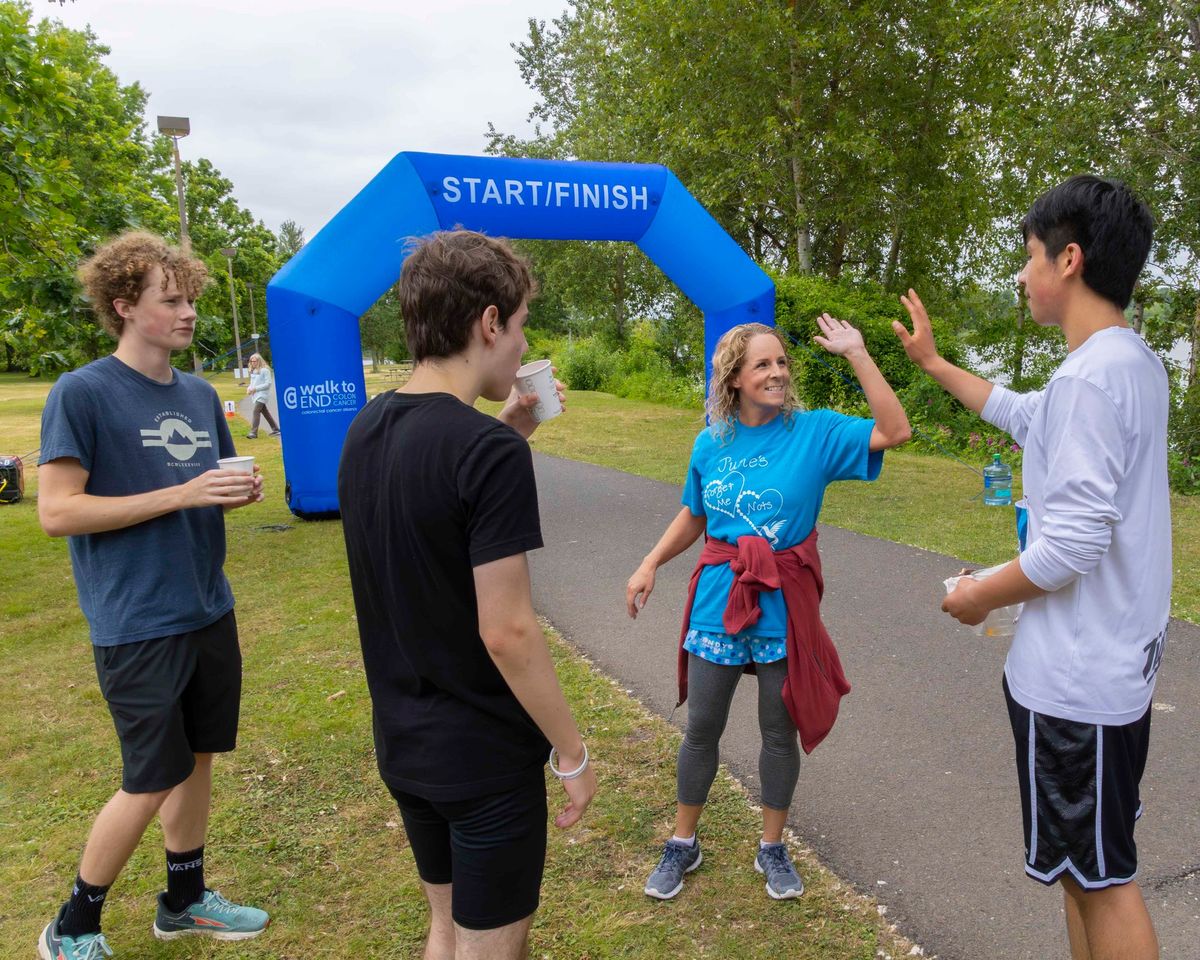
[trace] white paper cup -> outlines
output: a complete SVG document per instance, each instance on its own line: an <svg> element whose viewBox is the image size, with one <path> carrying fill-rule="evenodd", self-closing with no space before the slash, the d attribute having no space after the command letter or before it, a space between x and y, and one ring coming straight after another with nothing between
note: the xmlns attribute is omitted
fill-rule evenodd
<svg viewBox="0 0 1200 960"><path fill-rule="evenodd" d="M532 407L532 415L539 423L554 418L564 411L558 396L550 359L543 359L526 364L519 368L516 375L516 389L521 396L537 393L539 401Z"/></svg>
<svg viewBox="0 0 1200 960"><path fill-rule="evenodd" d="M223 458L218 460L218 468L224 470L229 470L244 474L253 475L255 460L255 456L234 456L236 457Z"/></svg>

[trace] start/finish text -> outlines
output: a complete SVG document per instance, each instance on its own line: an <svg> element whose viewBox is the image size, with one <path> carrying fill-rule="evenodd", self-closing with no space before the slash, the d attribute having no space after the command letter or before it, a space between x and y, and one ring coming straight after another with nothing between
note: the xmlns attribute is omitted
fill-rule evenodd
<svg viewBox="0 0 1200 960"><path fill-rule="evenodd" d="M465 200L470 203L542 207L566 207L623 210L647 210L649 206L648 187L629 184L583 183L548 180L527 180L445 176L442 181L442 195L446 202L455 203Z"/></svg>

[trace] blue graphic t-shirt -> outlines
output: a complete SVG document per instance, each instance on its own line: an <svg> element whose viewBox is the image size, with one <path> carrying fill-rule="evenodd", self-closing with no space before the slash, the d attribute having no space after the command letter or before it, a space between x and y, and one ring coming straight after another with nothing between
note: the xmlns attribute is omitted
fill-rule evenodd
<svg viewBox="0 0 1200 960"><path fill-rule="evenodd" d="M782 415L757 428L737 423L733 437L723 443L708 427L695 440L681 502L696 516L705 516L708 535L734 545L744 535L764 536L776 551L800 544L815 528L827 484L840 480L875 480L882 468L883 453L868 451L874 421L823 410L797 412L788 423ZM723 633L723 616L733 579L729 564L706 567L700 577L689 628L703 632ZM781 590L760 594L761 617L752 632L763 637L786 637L786 610Z"/></svg>
<svg viewBox="0 0 1200 960"><path fill-rule="evenodd" d="M158 383L111 356L61 376L50 393L42 417L40 465L61 458L77 459L89 473L85 493L113 497L139 494L183 483L217 466L217 459L236 454L219 398L211 385L196 376L176 371L172 384ZM232 594L223 570L226 548L223 508L215 506L178 510L124 529L67 538L81 608L89 624L93 644L110 646L194 631L214 622L234 607Z"/></svg>

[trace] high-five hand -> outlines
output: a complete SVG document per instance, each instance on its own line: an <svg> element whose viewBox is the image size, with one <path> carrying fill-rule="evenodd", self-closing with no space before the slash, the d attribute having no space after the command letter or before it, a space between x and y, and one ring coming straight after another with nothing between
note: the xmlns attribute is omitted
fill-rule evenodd
<svg viewBox="0 0 1200 960"><path fill-rule="evenodd" d="M865 345L861 332L848 323L833 317L829 313L824 313L816 319L823 335L814 336L812 340L833 355L845 356L860 351L865 351Z"/></svg>
<svg viewBox="0 0 1200 960"><path fill-rule="evenodd" d="M909 358L916 364L923 369L938 356L937 349L928 314L920 298L914 290L910 288L907 296L901 295L900 300L908 312L913 324L913 331L911 335L900 321L892 321L892 328L900 340Z"/></svg>

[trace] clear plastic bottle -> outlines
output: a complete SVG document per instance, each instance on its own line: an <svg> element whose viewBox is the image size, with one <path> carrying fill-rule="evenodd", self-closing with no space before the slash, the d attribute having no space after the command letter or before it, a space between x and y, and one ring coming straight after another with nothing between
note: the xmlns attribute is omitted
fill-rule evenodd
<svg viewBox="0 0 1200 960"><path fill-rule="evenodd" d="M1001 461L1000 454L994 454L992 463L983 468L984 482L983 501L985 505L996 506L1007 506L1012 504L1012 471L1010 467Z"/></svg>

